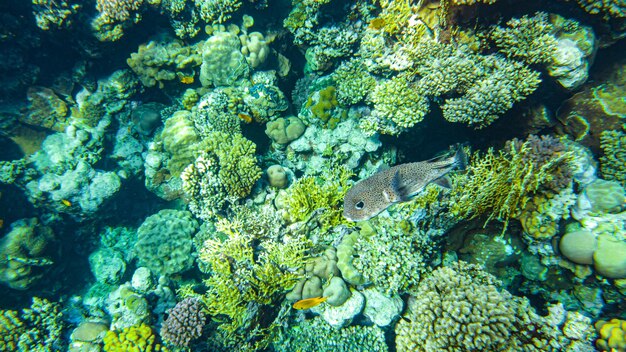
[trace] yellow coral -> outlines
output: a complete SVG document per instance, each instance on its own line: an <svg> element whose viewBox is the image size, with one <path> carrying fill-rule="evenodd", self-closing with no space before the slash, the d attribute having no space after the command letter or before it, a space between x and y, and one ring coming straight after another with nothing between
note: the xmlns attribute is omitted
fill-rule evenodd
<svg viewBox="0 0 626 352"><path fill-rule="evenodd" d="M114 331L108 331L103 340L104 342L104 352L144 352L161 351L166 352L170 350L156 342L156 336L151 327L145 324L140 324L140 325L128 327L118 332Z"/></svg>
<svg viewBox="0 0 626 352"><path fill-rule="evenodd" d="M601 320L596 322L595 326L600 336L596 342L598 349L602 351L621 352L626 351L626 320L612 319L609 322Z"/></svg>
<svg viewBox="0 0 626 352"><path fill-rule="evenodd" d="M527 203L539 190L541 186L551 181L553 171L562 164L568 162L572 157L571 153L563 153L555 155L538 168L526 157L532 153L529 142L524 142L519 149L513 148L507 152L503 151L495 152L490 148L484 156L473 154L467 173L452 175L454 185L451 195L450 205L451 213L461 218L475 218L482 215L488 215L487 221L494 219L499 219L505 223L504 230L510 219L520 215L521 211L526 208Z"/></svg>

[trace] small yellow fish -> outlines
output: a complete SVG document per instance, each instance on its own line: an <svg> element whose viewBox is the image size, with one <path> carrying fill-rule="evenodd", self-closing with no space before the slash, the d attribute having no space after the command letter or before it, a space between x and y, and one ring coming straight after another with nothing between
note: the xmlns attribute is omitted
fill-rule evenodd
<svg viewBox="0 0 626 352"><path fill-rule="evenodd" d="M178 76L180 82L184 84L193 84L195 80L193 75L188 75L184 74L181 72L177 72L177 76Z"/></svg>
<svg viewBox="0 0 626 352"><path fill-rule="evenodd" d="M299 310L303 310L312 308L324 302L329 298L327 297L323 297L319 296L321 297L316 297L304 299L298 301L293 304L293 308Z"/></svg>
<svg viewBox="0 0 626 352"><path fill-rule="evenodd" d="M72 204L69 200L65 199L63 199L61 200L62 204L63 204L68 207L71 207L72 205Z"/></svg>

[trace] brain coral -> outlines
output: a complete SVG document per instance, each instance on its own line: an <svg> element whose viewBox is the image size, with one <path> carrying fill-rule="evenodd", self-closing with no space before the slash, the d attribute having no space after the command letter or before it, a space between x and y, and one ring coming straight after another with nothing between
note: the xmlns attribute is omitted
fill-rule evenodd
<svg viewBox="0 0 626 352"><path fill-rule="evenodd" d="M187 211L164 209L146 219L139 228L137 232L137 241L134 248L140 265L148 267L157 275L166 275L181 272L190 268L193 264L192 247L192 237L198 228L198 223L193 218L191 213Z"/></svg>
<svg viewBox="0 0 626 352"><path fill-rule="evenodd" d="M413 296L409 298L406 317L396 324L396 342L398 351L457 351L461 350L494 351L550 351L560 345L559 331L546 323L545 319L536 314L526 299L513 296L507 291L498 289L499 283L496 278L474 265L459 262L450 267L443 267L434 271L431 276L421 281Z"/></svg>

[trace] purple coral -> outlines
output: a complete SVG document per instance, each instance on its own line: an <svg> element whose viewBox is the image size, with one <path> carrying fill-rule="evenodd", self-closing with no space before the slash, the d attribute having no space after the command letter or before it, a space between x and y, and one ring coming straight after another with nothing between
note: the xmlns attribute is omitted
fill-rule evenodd
<svg viewBox="0 0 626 352"><path fill-rule="evenodd" d="M168 342L181 347L187 347L191 341L201 336L204 325L205 325L206 315L202 308L202 304L197 298L189 297L176 304L177 305L169 310L167 319L163 322L160 333L162 338Z"/></svg>

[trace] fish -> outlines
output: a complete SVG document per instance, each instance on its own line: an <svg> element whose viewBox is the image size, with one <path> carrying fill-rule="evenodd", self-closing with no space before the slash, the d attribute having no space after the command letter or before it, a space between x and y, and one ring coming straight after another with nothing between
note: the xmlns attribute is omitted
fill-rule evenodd
<svg viewBox="0 0 626 352"><path fill-rule="evenodd" d="M61 203L67 207L71 207L72 205L72 204L69 200L65 199L63 199L62 198Z"/></svg>
<svg viewBox="0 0 626 352"><path fill-rule="evenodd" d="M453 156L447 155L423 161L402 164L377 172L369 177L354 184L346 193L344 197L344 203L343 216L350 221L360 221L367 220L379 214L393 204L409 201L429 184L434 183L445 188L451 188L447 174L454 169L461 170L466 168L467 158L462 147L458 147Z"/></svg>
<svg viewBox="0 0 626 352"><path fill-rule="evenodd" d="M193 75L187 75L181 72L177 72L177 76L178 76L180 82L184 84L192 84L196 81L195 80Z"/></svg>
<svg viewBox="0 0 626 352"><path fill-rule="evenodd" d="M299 310L303 310L312 308L324 302L328 299L328 297L324 297L320 296L321 297L316 297L304 299L298 301L293 304L293 308Z"/></svg>

